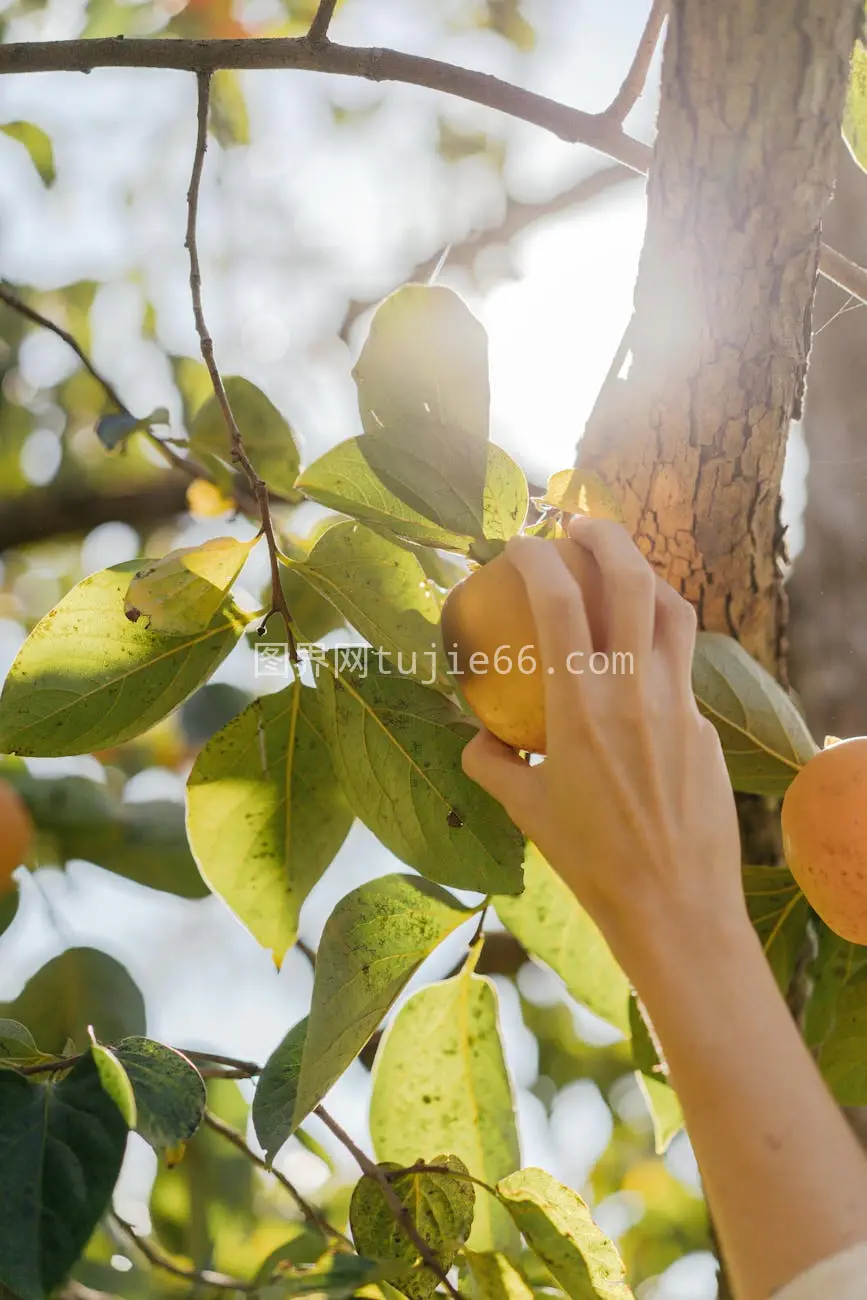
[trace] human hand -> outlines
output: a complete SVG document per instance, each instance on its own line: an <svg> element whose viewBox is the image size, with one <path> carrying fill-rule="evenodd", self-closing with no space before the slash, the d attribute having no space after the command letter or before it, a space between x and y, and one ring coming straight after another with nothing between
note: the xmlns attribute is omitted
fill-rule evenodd
<svg viewBox="0 0 867 1300"><path fill-rule="evenodd" d="M636 981L654 946L685 940L687 948L747 919L740 879L739 836L733 795L716 731L700 714L690 686L696 624L693 608L651 569L623 528L609 521L574 518L569 525L570 538L593 554L602 575L607 627L605 645L593 645L580 588L553 545L537 538L516 538L508 543L505 554L524 579L537 631L538 648L545 673L548 758L533 767L484 729L464 750L463 769L498 801L571 887L601 929L625 970ZM571 652L583 651L578 661L586 664L595 650L607 654L609 671L599 673L562 671Z"/></svg>

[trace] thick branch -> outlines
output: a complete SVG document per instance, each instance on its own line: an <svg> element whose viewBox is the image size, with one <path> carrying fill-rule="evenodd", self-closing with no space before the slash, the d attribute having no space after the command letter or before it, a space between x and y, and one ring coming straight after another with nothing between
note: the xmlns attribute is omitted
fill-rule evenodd
<svg viewBox="0 0 867 1300"><path fill-rule="evenodd" d="M176 517L187 510L186 490L189 479L179 472L167 472L151 481L127 486L122 490L103 491L89 485L53 486L29 490L17 497L0 500L0 552L67 535L81 535L106 522L124 522L137 529L153 526Z"/></svg>
<svg viewBox="0 0 867 1300"><path fill-rule="evenodd" d="M313 71L420 86L482 105L535 125L568 142L584 144L643 174L648 170L652 153L651 147L627 135L607 111L593 115L483 73L435 60L388 49L344 46L327 41L317 43L305 38L252 38L240 40L91 39L0 44L0 74L64 71L88 72L99 67L149 67L209 73L221 68L252 70L292 69ZM867 303L867 271L850 263L844 288ZM833 280L842 273L838 254L823 245L818 270Z"/></svg>

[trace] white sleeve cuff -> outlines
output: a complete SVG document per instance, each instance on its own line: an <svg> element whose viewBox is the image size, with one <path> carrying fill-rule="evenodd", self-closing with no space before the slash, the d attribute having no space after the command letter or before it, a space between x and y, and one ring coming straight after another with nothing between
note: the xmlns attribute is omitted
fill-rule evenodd
<svg viewBox="0 0 867 1300"><path fill-rule="evenodd" d="M773 1294L773 1300L867 1300L867 1242L863 1242L817 1264Z"/></svg>

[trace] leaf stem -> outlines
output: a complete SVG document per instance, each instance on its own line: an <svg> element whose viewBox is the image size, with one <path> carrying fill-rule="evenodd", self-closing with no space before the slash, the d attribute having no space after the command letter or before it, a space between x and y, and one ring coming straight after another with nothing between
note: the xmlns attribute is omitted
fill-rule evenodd
<svg viewBox="0 0 867 1300"><path fill-rule="evenodd" d="M428 1244L420 1234L407 1209L399 1199L385 1171L362 1150L331 1115L320 1105L313 1111L323 1122L353 1157L364 1175L376 1182L393 1217L416 1248L422 1260L438 1277L454 1300L463 1300L461 1293L451 1282Z"/></svg>

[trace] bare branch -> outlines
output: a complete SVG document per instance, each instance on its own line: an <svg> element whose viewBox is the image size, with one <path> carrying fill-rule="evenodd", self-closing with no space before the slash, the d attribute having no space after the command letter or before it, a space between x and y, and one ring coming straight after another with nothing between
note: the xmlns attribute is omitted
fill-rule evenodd
<svg viewBox="0 0 867 1300"><path fill-rule="evenodd" d="M661 34L668 7L667 0L653 0L650 13L643 33L638 45L630 68L617 94L603 115L621 126L640 96L645 86L650 64Z"/></svg>
<svg viewBox="0 0 867 1300"><path fill-rule="evenodd" d="M121 1300L116 1294L94 1289L74 1280L69 1280L56 1295L58 1300Z"/></svg>
<svg viewBox="0 0 867 1300"><path fill-rule="evenodd" d="M320 1118L354 1158L364 1174L376 1182L393 1217L416 1248L422 1260L438 1277L454 1300L463 1300L461 1293L450 1281L447 1274L416 1227L407 1209L399 1199L385 1172L358 1147L350 1136L321 1105L313 1112Z"/></svg>
<svg viewBox="0 0 867 1300"><path fill-rule="evenodd" d="M224 1067L233 1071L237 1077L252 1078L261 1074L263 1068L255 1063L217 1054L182 1047L174 1049L193 1063L208 1063Z"/></svg>
<svg viewBox="0 0 867 1300"><path fill-rule="evenodd" d="M279 551L272 522L268 488L256 472L245 450L241 432L234 415L215 359L213 343L204 317L201 288L201 274L197 242L197 221L202 172L207 145L207 133L210 97L210 69L197 73L197 135L191 179L187 197L188 209L185 245L189 252L190 270L189 278L194 316L202 354L214 391L228 430L233 458L243 470L258 507L269 556L272 587L271 606L262 625L263 630L271 615L277 612L284 621L290 656L295 663L298 658L291 617L281 583L278 557Z"/></svg>
<svg viewBox="0 0 867 1300"><path fill-rule="evenodd" d="M337 0L320 0L318 7L307 34L307 40L314 44L321 44L327 41L328 29L337 5Z"/></svg>
<svg viewBox="0 0 867 1300"><path fill-rule="evenodd" d="M0 74L54 71L88 71L100 67L152 67L210 73L220 68L255 70L284 69L316 71L373 80L410 84L454 95L537 125L569 142L586 144L640 172L647 171L650 147L625 135L619 125L602 114L590 114L486 74L436 60L384 48L346 46L327 41L316 44L306 37L189 40L152 38L123 39L115 38L0 44Z"/></svg>
<svg viewBox="0 0 867 1300"><path fill-rule="evenodd" d="M210 1128L228 1141L246 1156L256 1166L271 1174L275 1179L288 1193L306 1220L327 1237L344 1245L351 1245L347 1238L330 1224L324 1216L300 1194L291 1182L279 1171L272 1167L248 1145L243 1135L210 1111L205 1111L204 1123Z"/></svg>
<svg viewBox="0 0 867 1300"><path fill-rule="evenodd" d="M0 44L0 74L64 71L88 72L99 67L151 67L209 73L221 68L253 70L280 69L306 70L415 85L459 97L541 127L568 142L586 144L639 173L647 173L652 155L651 147L627 135L608 113L590 114L486 74L435 60L388 49L344 46L328 41L317 44L303 37L188 40L109 38ZM822 244L818 271L846 289L861 301L867 302L867 271Z"/></svg>
<svg viewBox="0 0 867 1300"><path fill-rule="evenodd" d="M619 163L595 171L547 200L536 202L508 199L505 218L497 225L474 232L465 239L447 247L446 268L470 268L479 252L490 245L507 243L538 221L574 209L627 180L638 181L639 174ZM419 283L428 281L444 257L441 247L434 254L417 264L399 283ZM340 338L346 339L354 322L380 298L350 301L340 330Z"/></svg>
<svg viewBox="0 0 867 1300"><path fill-rule="evenodd" d="M139 1235L133 1227L113 1211L111 1217L120 1230L126 1235L144 1257L155 1267L174 1276L201 1286L230 1291L252 1292L257 1289L256 1284L208 1270L199 1271L178 1265L158 1247L145 1238Z"/></svg>
<svg viewBox="0 0 867 1300"><path fill-rule="evenodd" d="M30 489L15 497L4 498L0 518L0 552L57 537L86 534L101 524L118 521L137 529L162 523L186 512L188 477L178 472L161 472L152 479L125 484L121 490L101 489L91 484L53 484L47 487Z"/></svg>

